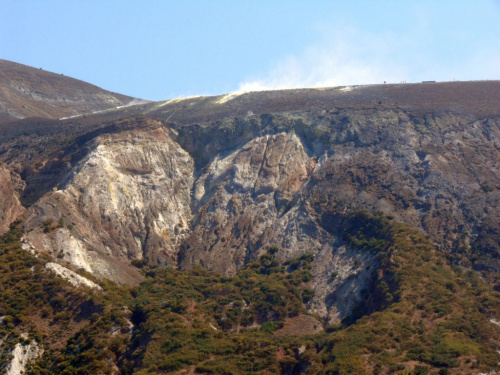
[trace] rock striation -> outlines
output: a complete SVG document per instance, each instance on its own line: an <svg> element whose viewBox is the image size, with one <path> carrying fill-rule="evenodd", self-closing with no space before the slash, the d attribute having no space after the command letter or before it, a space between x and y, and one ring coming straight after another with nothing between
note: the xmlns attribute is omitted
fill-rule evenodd
<svg viewBox="0 0 500 375"><path fill-rule="evenodd" d="M139 279L138 270L130 265L131 260L147 259L158 264L176 264L176 248L186 234L191 215L190 198L193 170L193 163L188 154L172 141L167 132L157 121L147 120L137 129L123 131L118 134L104 134L90 140L85 147L89 148L88 154L71 168L55 188L46 194L28 210L26 222L28 233L24 241L34 249L50 253L97 276L125 283L135 282Z"/></svg>

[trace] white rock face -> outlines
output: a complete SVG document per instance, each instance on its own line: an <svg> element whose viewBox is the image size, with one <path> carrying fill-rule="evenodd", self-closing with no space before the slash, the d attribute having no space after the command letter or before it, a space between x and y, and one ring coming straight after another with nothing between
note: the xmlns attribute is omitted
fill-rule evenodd
<svg viewBox="0 0 500 375"><path fill-rule="evenodd" d="M26 370L26 366L29 362L34 360L42 355L44 351L35 341L31 341L29 345L24 346L19 343L17 344L11 354L13 358L9 365L7 366L5 374L8 375L18 375L22 374Z"/></svg>
<svg viewBox="0 0 500 375"><path fill-rule="evenodd" d="M101 287L92 281L80 275L69 269L58 264L53 262L50 262L45 265L45 268L54 272L59 276L69 281L73 285L78 287L82 285L100 290L102 289Z"/></svg>
<svg viewBox="0 0 500 375"><path fill-rule="evenodd" d="M363 291L368 289L372 278L372 273L376 262L374 254L359 251L342 246L334 249L322 249L315 262L313 270L313 286L315 293L311 303L311 309L320 316L327 318L329 324L337 324L341 322L342 318L350 314L353 308L363 300ZM332 274L337 275L332 278Z"/></svg>
<svg viewBox="0 0 500 375"><path fill-rule="evenodd" d="M27 225L30 231L25 238L35 249L51 253L98 276L122 282L130 282L138 277L137 271L129 265L132 259L148 258L163 264L174 263L177 252L176 248L187 232L191 214L190 205L193 176L193 162L190 156L168 137L167 131L152 120L151 126L115 134L98 136L92 143L90 152L72 171L59 190L48 193L30 209ZM41 228L43 220L50 218L57 224L61 218L62 224L45 234Z"/></svg>
<svg viewBox="0 0 500 375"><path fill-rule="evenodd" d="M205 168L205 172L195 182L193 191L194 203L197 209L192 232L185 242L181 251L181 265L187 266L194 263L198 263L209 269L226 274L232 274L254 257L256 252L263 246L262 237L276 222L283 213L314 167L315 161L308 157L298 137L293 133L280 133L256 138L225 158L217 158ZM211 251L202 251L206 247Z"/></svg>

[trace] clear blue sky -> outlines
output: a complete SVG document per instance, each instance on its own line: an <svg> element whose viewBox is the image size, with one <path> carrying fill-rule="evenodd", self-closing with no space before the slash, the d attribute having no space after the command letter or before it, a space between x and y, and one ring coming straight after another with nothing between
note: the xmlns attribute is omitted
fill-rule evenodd
<svg viewBox="0 0 500 375"><path fill-rule="evenodd" d="M216 0L141 1L85 0L0 0L0 58L75 77L109 90L147 99L158 100L183 96L221 94L228 92L278 88L330 86L387 82L397 82L500 79L500 0L413 0L340 1Z"/></svg>

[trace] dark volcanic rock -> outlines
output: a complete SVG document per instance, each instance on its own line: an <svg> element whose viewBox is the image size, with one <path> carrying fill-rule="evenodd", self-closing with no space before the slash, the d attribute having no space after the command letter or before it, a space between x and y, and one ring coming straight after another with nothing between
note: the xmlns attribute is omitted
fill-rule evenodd
<svg viewBox="0 0 500 375"><path fill-rule="evenodd" d="M20 176L13 171L4 163L0 160L0 235L4 233L8 230L10 224L26 210L22 206L20 200L20 195L24 187L24 183L21 179Z"/></svg>

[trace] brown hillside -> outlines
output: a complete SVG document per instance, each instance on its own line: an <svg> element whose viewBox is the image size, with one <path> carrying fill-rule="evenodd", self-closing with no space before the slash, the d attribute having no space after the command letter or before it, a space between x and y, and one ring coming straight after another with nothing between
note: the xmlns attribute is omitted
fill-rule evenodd
<svg viewBox="0 0 500 375"><path fill-rule="evenodd" d="M158 119L186 123L211 121L226 117L243 116L250 114L279 113L297 111L329 111L343 109L376 109L393 108L403 110L416 115L422 115L428 113L450 113L471 115L479 118L499 116L500 112L500 81L472 81L468 82L453 82L375 85L314 89L299 89L257 92L252 92L239 95L177 99L165 102L151 103L144 106L121 110L126 113L130 111L140 111Z"/></svg>
<svg viewBox="0 0 500 375"><path fill-rule="evenodd" d="M14 120L32 117L40 117L53 119L98 111L125 105L132 101L131 97L110 92L85 82L72 78L0 59L0 124L10 122Z"/></svg>

